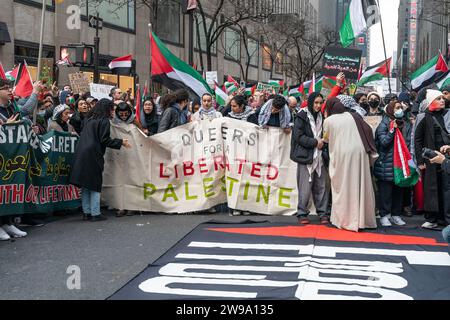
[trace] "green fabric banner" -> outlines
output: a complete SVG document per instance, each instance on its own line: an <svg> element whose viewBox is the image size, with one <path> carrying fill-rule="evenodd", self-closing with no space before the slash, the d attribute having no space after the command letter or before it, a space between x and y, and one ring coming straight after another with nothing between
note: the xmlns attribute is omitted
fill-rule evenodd
<svg viewBox="0 0 450 320"><path fill-rule="evenodd" d="M4 125L0 126L0 216L9 215L20 215L26 213L43 213L76 208L80 206L81 191L68 183L73 156L78 138L68 133L51 132L41 136L36 135L31 128L30 124L26 122Z"/></svg>

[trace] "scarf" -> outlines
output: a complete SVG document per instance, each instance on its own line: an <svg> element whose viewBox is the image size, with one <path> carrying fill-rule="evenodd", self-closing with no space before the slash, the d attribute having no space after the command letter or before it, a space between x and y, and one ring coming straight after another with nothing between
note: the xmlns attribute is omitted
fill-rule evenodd
<svg viewBox="0 0 450 320"><path fill-rule="evenodd" d="M250 106L246 106L245 110L243 112L239 113L238 114L233 112L234 111L229 112L229 116L234 119L247 121L248 117L255 113L255 112Z"/></svg>
<svg viewBox="0 0 450 320"><path fill-rule="evenodd" d="M314 137L317 141L321 139L323 123L323 118L320 112L315 119L313 114L308 110L306 111ZM313 158L313 162L311 165L307 165L308 172L310 177L309 178L309 182L312 182L312 174L316 171L319 177L321 176L322 162L322 151L315 147Z"/></svg>
<svg viewBox="0 0 450 320"><path fill-rule="evenodd" d="M258 123L260 127L266 126L269 121L272 114L272 111L273 99L271 99L261 108L260 113L258 119ZM286 104L283 109L280 112L280 127L283 129L289 128L290 126L291 119L291 115L289 107Z"/></svg>
<svg viewBox="0 0 450 320"><path fill-rule="evenodd" d="M201 120L203 120L207 119L212 120L216 118L216 111L213 106L207 110L202 106L199 109L199 116Z"/></svg>

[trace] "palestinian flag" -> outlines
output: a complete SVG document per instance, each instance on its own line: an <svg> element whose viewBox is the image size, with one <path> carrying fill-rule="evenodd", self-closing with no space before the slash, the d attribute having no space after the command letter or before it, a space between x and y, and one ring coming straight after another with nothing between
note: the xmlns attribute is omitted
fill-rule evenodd
<svg viewBox="0 0 450 320"><path fill-rule="evenodd" d="M352 44L356 37L362 33L365 30L369 28L374 24L379 22L379 11L378 6L375 0L352 0L351 2L344 21L342 26L340 30L340 40L344 48Z"/></svg>
<svg viewBox="0 0 450 320"><path fill-rule="evenodd" d="M225 91L229 94L231 94L237 91L239 87L234 84L233 82L227 82L229 81L225 82L224 87L225 87Z"/></svg>
<svg viewBox="0 0 450 320"><path fill-rule="evenodd" d="M322 80L322 88L332 89L333 87L337 85L337 77L329 76L324 76Z"/></svg>
<svg viewBox="0 0 450 320"><path fill-rule="evenodd" d="M18 76L19 72L20 65L18 66L17 66L11 71L6 72L6 74L5 74L7 79L13 82L15 82Z"/></svg>
<svg viewBox="0 0 450 320"><path fill-rule="evenodd" d="M394 182L396 186L408 188L416 185L419 179L419 174L403 137L402 132L398 129L395 130L394 147ZM392 120L391 126L391 130L392 130L394 122Z"/></svg>
<svg viewBox="0 0 450 320"><path fill-rule="evenodd" d="M31 95L33 91L33 84L32 79L28 70L27 67L26 63L22 63L24 64L20 64L14 88L14 94L19 97L24 98L31 96Z"/></svg>
<svg viewBox="0 0 450 320"><path fill-rule="evenodd" d="M445 87L450 85L450 72L447 72L441 79L436 82L437 86L438 86L439 90L441 90Z"/></svg>
<svg viewBox="0 0 450 320"><path fill-rule="evenodd" d="M439 54L430 60L411 75L411 84L413 90L417 90L422 88L431 84L439 77L445 72L449 71L448 67L442 55Z"/></svg>
<svg viewBox="0 0 450 320"><path fill-rule="evenodd" d="M168 49L153 32L151 38L152 70L151 68L152 78L154 81L162 84L171 90L184 89L188 90L192 94L199 97L206 93L213 93L209 86L199 73L186 63L171 53Z"/></svg>
<svg viewBox="0 0 450 320"><path fill-rule="evenodd" d="M302 96L302 92L303 90L301 85L296 85L288 87L284 93L285 96L288 97L292 96L297 98Z"/></svg>
<svg viewBox="0 0 450 320"><path fill-rule="evenodd" d="M284 80L269 80L268 84L272 86L280 88L280 87L284 87Z"/></svg>
<svg viewBox="0 0 450 320"><path fill-rule="evenodd" d="M302 95L307 96L309 92L311 84L312 84L312 80L310 80L305 82L301 85L300 90L302 94Z"/></svg>
<svg viewBox="0 0 450 320"><path fill-rule="evenodd" d="M228 95L221 89L219 85L215 82L215 84L214 89L217 103L221 106L225 106L226 104L227 98L228 100Z"/></svg>
<svg viewBox="0 0 450 320"><path fill-rule="evenodd" d="M116 59L112 60L108 67L112 72L114 74L127 76L131 74L132 68L132 55L128 55L126 56L120 57Z"/></svg>
<svg viewBox="0 0 450 320"><path fill-rule="evenodd" d="M368 67L365 71L361 76L359 82L356 84L359 86L363 86L368 83L381 80L386 77L388 77L390 73L391 63L391 58L387 59L389 60L385 60L373 66Z"/></svg>
<svg viewBox="0 0 450 320"><path fill-rule="evenodd" d="M245 94L248 96L253 96L257 88L257 85L255 85L251 87L246 87L245 90Z"/></svg>

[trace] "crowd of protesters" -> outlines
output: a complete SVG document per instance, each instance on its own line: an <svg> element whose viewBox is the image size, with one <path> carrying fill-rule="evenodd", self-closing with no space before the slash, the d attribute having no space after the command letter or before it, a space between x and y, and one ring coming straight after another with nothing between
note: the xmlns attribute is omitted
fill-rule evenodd
<svg viewBox="0 0 450 320"><path fill-rule="evenodd" d="M85 220L98 221L106 219L100 211L100 197L105 148L131 148L129 141L110 137L110 124L134 124L147 135L151 136L194 121L207 121L223 117L249 122L262 127L277 127L286 134L292 134L290 158L297 163L298 199L297 215L299 223L305 225L310 223L309 214L313 203L322 224L331 224L338 228L354 231L377 228L376 211L380 217L380 224L384 227L406 225L403 216L425 214L423 228L436 229L450 225L450 110L450 87L441 91L428 87L420 91L383 97L378 93L347 95L345 77L341 73L337 78L337 84L327 98L318 92L313 92L303 100L299 97L285 97L275 92L258 91L248 98L241 89L230 95L225 105L218 105L210 93L191 101L189 91L182 89L160 96L156 94L144 97L138 118L130 90L124 93L118 87L111 90L110 99L97 100L88 93L74 94L68 85L60 91L55 85L48 87L40 82L35 82L32 95L27 99L14 99L11 82L0 79L0 124L28 121L36 133L41 135L53 130L80 136L69 181L82 189L82 211ZM420 173L420 180L415 186L401 187L395 184L394 147L396 132L400 132ZM0 240L27 235L15 225L13 217L2 216L0 227ZM383 117L375 133L363 117ZM37 225L28 215L23 215L22 222ZM449 228L445 228L444 233L448 240L450 236ZM250 214L234 210L231 215ZM118 216L132 213L119 210ZM33 112L37 114L36 122L32 124Z"/></svg>

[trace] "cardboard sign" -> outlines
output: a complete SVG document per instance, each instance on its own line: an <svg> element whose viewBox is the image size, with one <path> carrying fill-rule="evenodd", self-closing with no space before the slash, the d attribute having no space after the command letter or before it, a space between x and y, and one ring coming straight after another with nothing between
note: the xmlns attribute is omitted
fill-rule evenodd
<svg viewBox="0 0 450 320"><path fill-rule="evenodd" d="M91 83L90 86L90 90L91 96L99 100L104 98L109 99L111 99L110 94L111 90L114 86L105 85L101 84L97 84Z"/></svg>
<svg viewBox="0 0 450 320"><path fill-rule="evenodd" d="M335 47L327 47L325 50L323 62L323 74L326 76L337 76L340 72L344 73L347 79L357 80L359 75L361 59L362 52L361 50L347 49Z"/></svg>
<svg viewBox="0 0 450 320"><path fill-rule="evenodd" d="M76 72L78 73L69 74L69 76L70 84L74 93L76 94L89 92L90 90L90 81L89 76L81 72Z"/></svg>

